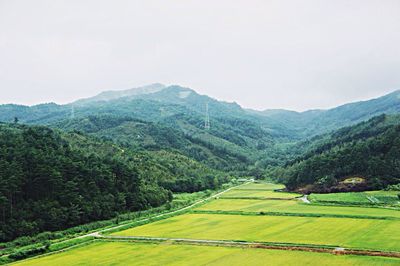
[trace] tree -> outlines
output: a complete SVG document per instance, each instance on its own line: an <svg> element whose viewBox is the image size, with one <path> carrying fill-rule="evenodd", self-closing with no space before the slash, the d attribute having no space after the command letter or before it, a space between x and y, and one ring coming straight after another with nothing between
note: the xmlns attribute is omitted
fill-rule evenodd
<svg viewBox="0 0 400 266"><path fill-rule="evenodd" d="M111 219L117 213L142 210L152 207L157 207L169 201L170 197L169 191L159 186L152 172L148 172L149 177L146 181L136 167L135 163L129 159L136 155L133 151L126 157L118 155L113 151L120 149L115 145L82 135L78 139L74 133L64 133L44 127L20 125L16 124L0 124L0 242L11 240L17 237L31 235L46 231L54 231L102 219ZM143 167L149 167L152 163L146 163Z"/></svg>

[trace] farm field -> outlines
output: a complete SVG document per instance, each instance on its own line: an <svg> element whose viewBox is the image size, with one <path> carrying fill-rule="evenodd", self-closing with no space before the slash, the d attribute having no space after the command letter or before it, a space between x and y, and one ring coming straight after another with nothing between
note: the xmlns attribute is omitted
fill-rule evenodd
<svg viewBox="0 0 400 266"><path fill-rule="evenodd" d="M293 199L297 197L302 196L300 194L283 192L277 192L270 190L259 190L251 189L247 190L241 189L237 189L226 192L220 197L222 198L226 197L229 198L231 197L236 198L234 197L241 198L268 198L287 199Z"/></svg>
<svg viewBox="0 0 400 266"><path fill-rule="evenodd" d="M374 257L368 253L361 255L334 255L329 253L309 252L308 248L314 249L320 247L354 249L388 252L400 252L400 211L394 208L370 207L368 196L372 195L377 198L393 197L394 193L382 191L355 193L315 194L311 195L312 201L318 198L318 204L307 204L294 197L302 196L294 193L276 192L275 189L281 189L282 185L250 183L228 191L218 197L192 209L189 213L175 216L110 234L90 244L63 252L20 262L14 265L169 265L262 265L266 263L273 265L300 265L315 264L316 260L321 265L400 265L400 258ZM231 247L222 244L214 245L206 240L231 240L241 242L264 242L273 245L281 244L285 249L295 245L307 247L307 251L279 250L239 246ZM167 238L160 243L150 239L149 242L136 242L128 237ZM331 199L341 199L337 202L355 202L361 206L348 206L332 205ZM169 239L205 240L201 243L177 243ZM175 197L191 197L191 195L182 194ZM282 213L282 215L268 215L268 213ZM323 205L325 199L331 205ZM316 217L311 215L327 215L323 217Z"/></svg>
<svg viewBox="0 0 400 266"><path fill-rule="evenodd" d="M337 246L349 248L359 248L381 250L400 251L400 239L399 222L395 220L380 220L366 219L301 217L228 215L210 214L185 214L113 234L112 235L174 238L222 240L235 240L265 242L325 245Z"/></svg>
<svg viewBox="0 0 400 266"><path fill-rule="evenodd" d="M236 190L273 190L284 189L285 187L284 185L271 183L251 183L243 185L239 188L235 189Z"/></svg>
<svg viewBox="0 0 400 266"><path fill-rule="evenodd" d="M308 214L342 215L350 215L374 217L391 217L400 219L400 210L387 209L381 208L357 207L327 206L308 204L292 200L258 200L250 199L252 200L240 199L229 199L219 198L195 209L197 210L214 211L233 211L256 212L280 212L285 213Z"/></svg>
<svg viewBox="0 0 400 266"><path fill-rule="evenodd" d="M345 256L338 256L330 254L294 251L271 250L228 247L219 247L159 244L147 244L123 242L98 242L89 245L53 255L23 261L12 265L30 266L73 265L188 265L265 265L266 262L270 265L313 265L317 260L319 265L399 265L400 259L378 257L356 256L347 255Z"/></svg>
<svg viewBox="0 0 400 266"><path fill-rule="evenodd" d="M362 192L342 193L318 194L311 194L309 197L310 200L314 202L333 202L354 204L399 204L400 206L400 201L397 195L400 192L394 191L370 191L366 192Z"/></svg>

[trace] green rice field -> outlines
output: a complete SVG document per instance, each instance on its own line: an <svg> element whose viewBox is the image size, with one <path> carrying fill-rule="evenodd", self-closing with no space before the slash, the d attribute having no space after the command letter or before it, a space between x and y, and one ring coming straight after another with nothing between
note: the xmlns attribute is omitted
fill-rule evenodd
<svg viewBox="0 0 400 266"><path fill-rule="evenodd" d="M393 220L356 219L344 218L328 218L277 216L255 216L233 215L203 214L186 214L116 233L113 235L174 238L225 240L239 240L248 241L304 244L329 245L350 248L363 248L367 249L400 251L400 238L399 221Z"/></svg>
<svg viewBox="0 0 400 266"><path fill-rule="evenodd" d="M354 204L399 204L400 206L400 201L398 197L399 191L369 191L367 192L361 192L341 193L319 194L311 194L309 197L310 200L314 202L333 202Z"/></svg>
<svg viewBox="0 0 400 266"><path fill-rule="evenodd" d="M268 183L253 183L240 186L225 193L219 197L194 208L193 212L164 219L110 234L114 236L128 237L171 238L212 240L226 240L256 242L267 242L289 246L295 245L314 247L324 246L332 248L336 247L382 251L400 252L400 210L392 206L398 196L396 192L379 191L355 193L311 194L309 200L319 204L307 204L295 198L300 194L274 191L284 186ZM375 257L358 255L337 255L304 251L278 250L243 247L212 246L205 243L201 245L178 244L169 240L158 243L133 242L122 239L101 239L84 246L67 250L59 253L26 260L13 264L15 265L191 265L316 265L387 265L400 265L400 258ZM380 201L379 208L371 207L371 201ZM179 197L191 197L183 194ZM384 204L391 206L386 208Z"/></svg>
<svg viewBox="0 0 400 266"><path fill-rule="evenodd" d="M293 251L267 250L230 247L193 246L185 245L155 244L145 244L121 242L99 242L89 245L53 255L23 261L12 265L35 266L70 265L141 265L145 266L158 265L228 265L232 266L251 265L290 265L312 265L318 262L318 265L341 265L345 266L356 265L399 265L400 259L377 257L355 256L336 256L331 254Z"/></svg>
<svg viewBox="0 0 400 266"><path fill-rule="evenodd" d="M381 208L359 207L329 206L316 205L303 203L299 201L289 200L258 200L236 199L229 199L219 198L195 209L197 210L220 211L233 211L256 212L281 212L285 213L308 214L342 215L368 216L369 217L391 217L400 219L400 210L388 209Z"/></svg>
<svg viewBox="0 0 400 266"><path fill-rule="evenodd" d="M284 189L285 187L285 186L280 184L266 183L251 183L240 186L239 188L237 188L238 190L242 189L247 190L275 190Z"/></svg>
<svg viewBox="0 0 400 266"><path fill-rule="evenodd" d="M231 190L225 193L221 196L221 198L228 197L247 198L245 197L252 198L268 198L293 199L297 197L302 196L300 194L283 192L277 192L270 190L258 190L252 189L254 190L248 189L250 190L238 189L234 189L236 190Z"/></svg>

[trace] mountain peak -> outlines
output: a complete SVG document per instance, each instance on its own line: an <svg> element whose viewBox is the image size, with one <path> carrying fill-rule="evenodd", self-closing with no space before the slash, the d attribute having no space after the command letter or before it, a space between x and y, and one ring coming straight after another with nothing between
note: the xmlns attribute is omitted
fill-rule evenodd
<svg viewBox="0 0 400 266"><path fill-rule="evenodd" d="M79 100L73 103L74 104L85 104L94 102L114 100L120 98L134 96L154 93L162 90L167 87L166 86L160 83L154 83L152 84L140 87L125 90L107 91L101 92L101 93L93 97L88 98Z"/></svg>

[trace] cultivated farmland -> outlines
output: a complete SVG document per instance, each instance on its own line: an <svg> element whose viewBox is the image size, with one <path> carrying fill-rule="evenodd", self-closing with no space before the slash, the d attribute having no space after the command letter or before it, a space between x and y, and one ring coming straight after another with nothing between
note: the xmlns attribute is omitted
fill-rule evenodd
<svg viewBox="0 0 400 266"><path fill-rule="evenodd" d="M296 217L274 216L257 216L235 215L205 214L187 214L120 232L114 235L174 238L199 239L226 240L287 243L337 246L349 248L362 248L367 249L400 251L400 238L399 221L386 220L335 218Z"/></svg>
<svg viewBox="0 0 400 266"><path fill-rule="evenodd" d="M377 205L381 204L400 205L400 200L398 197L399 192L395 191L368 191L366 192L341 193L321 194L311 194L310 197L311 200L317 202L327 202L347 204L362 204Z"/></svg>
<svg viewBox="0 0 400 266"><path fill-rule="evenodd" d="M285 187L284 185L271 183L251 183L243 185L241 187L234 189L237 190L277 190L284 189Z"/></svg>
<svg viewBox="0 0 400 266"><path fill-rule="evenodd" d="M265 263L272 265L311 265L317 261L319 265L341 265L345 266L350 265L398 265L399 260L391 258L358 256L338 256L329 254L294 251L246 249L231 247L217 247L182 245L172 245L114 242L99 242L87 246L78 248L65 252L50 256L24 261L14 265L35 266L66 265L142 265L146 266L151 265L247 265L265 265Z"/></svg>
<svg viewBox="0 0 400 266"><path fill-rule="evenodd" d="M400 265L400 211L394 207L362 205L360 200L371 194L389 196L386 192L351 193L343 197L350 199L357 199L359 206L334 205L330 200L328 205L323 205L323 200L316 204L308 204L301 201L298 194L276 191L282 189L282 185L268 184L247 184L226 192L214 199L194 207L187 213L163 219L109 234L99 235L94 243L57 254L24 261L16 265L55 265L59 264L76 265L94 264L99 265L182 265L259 265L267 263L274 265L295 265L314 264L317 260L319 265ZM336 194L313 195L312 200L319 197L329 199L336 198Z"/></svg>
<svg viewBox="0 0 400 266"><path fill-rule="evenodd" d="M238 189L236 190L232 190L228 192L223 194L224 195L220 198L260 198L260 199L264 198L269 199L267 198L274 199L293 199L297 197L302 196L301 195L294 193L281 192L277 192L270 190L258 190L252 189L246 190L242 189Z"/></svg>
<svg viewBox="0 0 400 266"><path fill-rule="evenodd" d="M327 205L329 206L320 205L306 204L299 201L289 200L268 200L246 199L226 199L222 198L210 202L195 209L197 210L208 211L232 211L255 212L257 213L262 212L287 213L304 215L309 214L333 216L358 216L362 218L371 217L383 217L400 219L400 212L399 210L384 208L360 207L350 207Z"/></svg>

